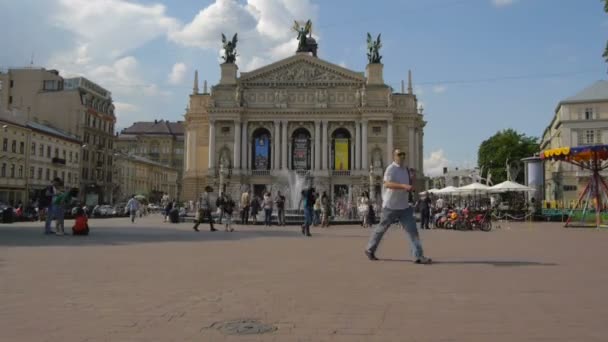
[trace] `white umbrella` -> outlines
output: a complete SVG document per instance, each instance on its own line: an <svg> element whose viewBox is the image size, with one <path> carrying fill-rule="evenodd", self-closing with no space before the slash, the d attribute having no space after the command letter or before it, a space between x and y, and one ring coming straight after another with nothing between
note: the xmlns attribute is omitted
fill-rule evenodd
<svg viewBox="0 0 608 342"><path fill-rule="evenodd" d="M433 188L431 189L430 189L420 193L422 195L432 194L436 193L439 189Z"/></svg>
<svg viewBox="0 0 608 342"><path fill-rule="evenodd" d="M434 194L452 194L456 192L457 188L453 186L450 186L446 187L434 192Z"/></svg>
<svg viewBox="0 0 608 342"><path fill-rule="evenodd" d="M499 184L493 186L489 188L490 193L491 192L500 192L515 191L520 192L535 191L536 189L511 181L506 181Z"/></svg>
<svg viewBox="0 0 608 342"><path fill-rule="evenodd" d="M457 188L457 192L461 193L478 192L485 192L489 191L490 187L486 185L479 183L471 183L471 184L461 187Z"/></svg>

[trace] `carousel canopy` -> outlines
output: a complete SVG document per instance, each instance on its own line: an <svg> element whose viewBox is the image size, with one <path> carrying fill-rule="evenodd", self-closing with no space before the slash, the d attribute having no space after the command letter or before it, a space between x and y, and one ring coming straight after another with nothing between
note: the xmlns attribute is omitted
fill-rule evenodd
<svg viewBox="0 0 608 342"><path fill-rule="evenodd" d="M498 192L517 191L521 192L530 191L535 191L535 189L515 182L510 181L506 181L501 183L500 183L489 188L488 190L491 192Z"/></svg>
<svg viewBox="0 0 608 342"><path fill-rule="evenodd" d="M599 160L608 160L608 145L590 145L588 146L566 147L562 147L544 150L540 154L540 159L563 160L570 160L579 162L584 161L588 161L596 159Z"/></svg>

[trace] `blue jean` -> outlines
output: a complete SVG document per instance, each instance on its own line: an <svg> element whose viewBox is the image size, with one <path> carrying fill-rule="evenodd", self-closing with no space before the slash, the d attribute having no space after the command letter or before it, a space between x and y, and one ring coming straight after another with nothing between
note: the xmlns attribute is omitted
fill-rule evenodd
<svg viewBox="0 0 608 342"><path fill-rule="evenodd" d="M408 235L411 245L412 253L415 258L419 258L424 256L422 245L419 236L414 215L414 209L410 206L409 208L400 210L395 210L387 208L383 208L380 222L376 227L370 238L367 248L368 251L375 253L382 238L385 233L395 220L397 219Z"/></svg>
<svg viewBox="0 0 608 342"><path fill-rule="evenodd" d="M306 227L310 227L313 223L313 220L314 212L313 208L304 208L304 224Z"/></svg>
<svg viewBox="0 0 608 342"><path fill-rule="evenodd" d="M265 225L270 226L271 224L272 209L264 209L265 215Z"/></svg>
<svg viewBox="0 0 608 342"><path fill-rule="evenodd" d="M46 232L50 232L51 230L51 224L53 220L55 213L55 209L53 205L51 203L46 209L45 231Z"/></svg>

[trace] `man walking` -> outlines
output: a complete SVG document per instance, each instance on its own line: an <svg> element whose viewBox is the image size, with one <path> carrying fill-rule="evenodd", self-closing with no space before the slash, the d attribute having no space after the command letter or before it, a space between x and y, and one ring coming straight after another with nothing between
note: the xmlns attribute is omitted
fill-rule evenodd
<svg viewBox="0 0 608 342"><path fill-rule="evenodd" d="M199 201L198 218L194 226L193 225L193 229L197 232L199 231L198 227L200 223L203 223L205 219L208 219L210 224L210 231L216 231L211 213L211 207L210 194L214 191L210 186L206 186L205 191L202 195Z"/></svg>
<svg viewBox="0 0 608 342"><path fill-rule="evenodd" d="M244 225L248 224L249 213L250 207L250 196L249 191L245 191L241 196L240 202L241 210L241 224Z"/></svg>
<svg viewBox="0 0 608 342"><path fill-rule="evenodd" d="M421 229L430 229L429 222L430 224L431 206L431 201L428 195L422 195L422 196L419 200L416 206L419 209L421 217Z"/></svg>
<svg viewBox="0 0 608 342"><path fill-rule="evenodd" d="M54 178L51 183L51 184L46 187L44 197L41 198L39 202L39 213L41 208L45 208L45 229L44 234L54 234L51 227L51 224L54 218L54 209L53 202L57 193L57 188L61 180L58 178Z"/></svg>
<svg viewBox="0 0 608 342"><path fill-rule="evenodd" d="M413 213L413 209L408 202L408 193L414 190L410 179L409 169L404 166L404 162L406 154L398 148L393 151L393 163L387 167L384 176L384 184L385 192L383 200L383 208L380 222L376 227L369 240L365 253L370 260L377 260L375 253L384 234L392 224L393 222L398 221L407 233L409 237L416 264L430 264L432 260L424 256L422 245L420 240Z"/></svg>
<svg viewBox="0 0 608 342"><path fill-rule="evenodd" d="M285 226L285 197L280 193L282 192L278 191L276 196L275 201L277 208L277 215L278 225L281 226Z"/></svg>
<svg viewBox="0 0 608 342"><path fill-rule="evenodd" d="M302 196L301 203L304 207L304 223L302 226L302 234L310 237L311 235L310 231L310 227L313 223L314 212L313 208L315 201L315 190L312 186L308 189L302 191Z"/></svg>
<svg viewBox="0 0 608 342"><path fill-rule="evenodd" d="M128 211L129 211L131 221L133 224L137 215L137 212L139 208L139 203L137 199L136 200L135 195L132 195L132 198L128 201L126 206Z"/></svg>

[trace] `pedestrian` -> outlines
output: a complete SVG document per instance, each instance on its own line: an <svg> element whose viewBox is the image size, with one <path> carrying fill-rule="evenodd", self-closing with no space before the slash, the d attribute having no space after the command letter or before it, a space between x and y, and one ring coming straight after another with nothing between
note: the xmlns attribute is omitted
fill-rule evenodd
<svg viewBox="0 0 608 342"><path fill-rule="evenodd" d="M163 210L164 210L164 222L168 222L170 219L170 213L173 208L173 202L169 201L167 201L165 206Z"/></svg>
<svg viewBox="0 0 608 342"><path fill-rule="evenodd" d="M277 207L277 215L278 225L281 226L285 226L285 203L286 199L285 198L281 193L279 190L275 199L275 203Z"/></svg>
<svg viewBox="0 0 608 342"><path fill-rule="evenodd" d="M56 234L61 236L65 234L64 219L65 212L65 208L72 202L72 198L76 196L78 192L76 189L72 189L69 191L65 191L59 190L55 197L53 201L54 215L56 223L55 228ZM61 181L58 187L63 188L63 181Z"/></svg>
<svg viewBox="0 0 608 342"><path fill-rule="evenodd" d="M210 227L210 231L214 232L215 231L213 219L211 215L211 203L210 196L213 190L210 186L206 186L204 191L199 200L198 217L192 230L199 231L198 227L200 223L203 223L205 219L209 220Z"/></svg>
<svg viewBox="0 0 608 342"><path fill-rule="evenodd" d="M359 216L362 222L361 224L363 228L369 228L370 223L369 223L368 219L369 209L370 202L368 192L364 191L361 195L358 201L358 210Z"/></svg>
<svg viewBox="0 0 608 342"><path fill-rule="evenodd" d="M222 224L222 222L224 214L224 204L226 200L225 194L223 191L218 197L215 204L217 209L217 213L219 217L218 222L218 224Z"/></svg>
<svg viewBox="0 0 608 342"><path fill-rule="evenodd" d="M252 199L250 207L252 220L253 221L253 225L256 225L257 223L257 216L260 210L260 199L256 196L254 195Z"/></svg>
<svg viewBox="0 0 608 342"><path fill-rule="evenodd" d="M322 208L321 197L317 194L315 194L315 201L313 206L314 216L313 221L313 225L316 226L320 224L321 222L321 206Z"/></svg>
<svg viewBox="0 0 608 342"><path fill-rule="evenodd" d="M310 187L310 188L302 191L302 195L301 204L303 204L304 212L304 224L302 227L302 234L310 237L311 235L310 231L310 227L313 223L314 215L315 192L314 188Z"/></svg>
<svg viewBox="0 0 608 342"><path fill-rule="evenodd" d="M321 197L321 227L329 227L329 218L331 211L331 207L329 198L325 191L324 191Z"/></svg>
<svg viewBox="0 0 608 342"><path fill-rule="evenodd" d="M249 213L250 207L250 195L249 191L246 191L242 193L240 202L241 210L241 224L244 225L248 224Z"/></svg>
<svg viewBox="0 0 608 342"><path fill-rule="evenodd" d="M431 259L424 256L422 244L418 232L414 215L414 209L408 204L409 192L415 190L411 184L409 169L404 164L406 154L398 148L393 150L393 163L387 167L384 176L384 189L383 208L380 222L376 227L370 238L369 242L365 251L366 256L371 260L377 260L375 253L382 238L389 227L397 220L407 233L410 240L414 257L414 262L418 264L431 264Z"/></svg>
<svg viewBox="0 0 608 342"><path fill-rule="evenodd" d="M271 220L273 208L273 202L270 191L269 193L268 191L264 196L263 201L263 207L265 215L265 226L270 228L271 224Z"/></svg>
<svg viewBox="0 0 608 342"><path fill-rule="evenodd" d="M234 230L232 227L232 220L233 210L235 206L235 203L230 195L226 194L223 205L223 211L225 215L224 221L225 223L225 231L228 232L233 232Z"/></svg>
<svg viewBox="0 0 608 342"><path fill-rule="evenodd" d="M51 182L51 184L46 187L44 196L40 199L39 204L39 213L44 213L45 217L45 227L44 234L52 234L56 233L52 231L51 224L54 218L53 215L54 214L53 201L57 193L57 187L61 180L56 177Z"/></svg>
<svg viewBox="0 0 608 342"><path fill-rule="evenodd" d="M431 202L430 198L426 195L422 195L422 196L418 201L416 207L419 209L421 217L421 229L430 229L431 206Z"/></svg>
<svg viewBox="0 0 608 342"><path fill-rule="evenodd" d="M133 224L137 215L137 211L138 211L140 205L138 200L135 197L135 195L132 195L131 199L127 202L126 207L126 211L129 212L131 221Z"/></svg>

